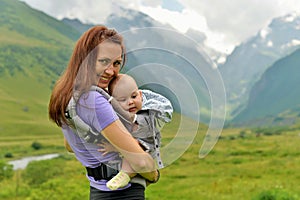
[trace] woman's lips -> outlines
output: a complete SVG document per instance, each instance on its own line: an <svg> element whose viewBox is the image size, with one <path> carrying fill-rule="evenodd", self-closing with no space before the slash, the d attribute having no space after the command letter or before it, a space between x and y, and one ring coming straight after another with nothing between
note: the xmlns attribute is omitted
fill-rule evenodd
<svg viewBox="0 0 300 200"><path fill-rule="evenodd" d="M100 80L99 81L103 83L109 83L110 79L111 78L105 77L100 77Z"/></svg>

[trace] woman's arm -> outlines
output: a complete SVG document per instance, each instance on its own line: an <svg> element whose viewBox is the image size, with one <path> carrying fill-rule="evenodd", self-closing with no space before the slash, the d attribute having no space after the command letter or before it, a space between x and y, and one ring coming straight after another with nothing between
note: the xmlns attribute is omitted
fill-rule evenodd
<svg viewBox="0 0 300 200"><path fill-rule="evenodd" d="M153 158L140 147L136 141L130 134L119 120L116 120L105 128L101 132L104 137L113 145L114 145L129 163L134 170L141 175L146 179L150 181L155 181L158 179L158 175Z"/></svg>
<svg viewBox="0 0 300 200"><path fill-rule="evenodd" d="M64 145L67 151L71 153L74 153L67 140L66 139L65 137L64 139Z"/></svg>

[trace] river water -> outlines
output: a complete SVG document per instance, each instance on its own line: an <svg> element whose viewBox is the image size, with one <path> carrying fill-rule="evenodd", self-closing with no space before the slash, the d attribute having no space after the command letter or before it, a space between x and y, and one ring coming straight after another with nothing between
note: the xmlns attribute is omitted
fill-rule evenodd
<svg viewBox="0 0 300 200"><path fill-rule="evenodd" d="M24 158L17 160L9 161L8 163L12 165L13 165L13 170L21 169L25 169L27 166L29 162L33 161L44 160L51 159L55 158L59 156L59 154L55 153L53 154L49 154L37 156L24 157Z"/></svg>

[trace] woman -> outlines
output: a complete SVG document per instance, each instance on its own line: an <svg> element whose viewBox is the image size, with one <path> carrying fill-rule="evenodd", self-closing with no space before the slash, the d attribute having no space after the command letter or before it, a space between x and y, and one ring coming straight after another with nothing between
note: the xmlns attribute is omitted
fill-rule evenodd
<svg viewBox="0 0 300 200"><path fill-rule="evenodd" d="M159 173L155 168L154 160L146 153L143 150L122 124L115 113L110 104L103 95L95 91L90 91L91 85L96 85L103 89L107 88L109 83L119 72L125 61L125 49L122 37L116 31L103 26L95 26L90 29L81 36L77 42L67 68L55 85L50 99L49 108L49 118L61 127L65 137L76 157L87 169L87 176L90 182L90 199L144 199L145 182L156 182L159 177ZM104 139L110 142L129 163L134 170L142 176L133 178L130 184L123 188L115 191L110 191L106 186L106 182L118 172L112 167L115 163L119 165L119 154L115 153L111 153L104 156L98 152L99 146L87 142L79 137L75 132L80 130L70 124L65 113L68 104L72 96L76 99L76 110L78 115L91 127L98 132L101 132L99 140Z"/></svg>

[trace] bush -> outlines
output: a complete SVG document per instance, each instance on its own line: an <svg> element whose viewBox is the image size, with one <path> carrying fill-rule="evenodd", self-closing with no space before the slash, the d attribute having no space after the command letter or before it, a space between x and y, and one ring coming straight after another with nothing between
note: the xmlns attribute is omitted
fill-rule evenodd
<svg viewBox="0 0 300 200"><path fill-rule="evenodd" d="M8 152L3 156L6 158L12 158L13 156L13 154L9 152Z"/></svg>
<svg viewBox="0 0 300 200"><path fill-rule="evenodd" d="M239 137L244 139L246 136L246 131L242 131L239 133Z"/></svg>
<svg viewBox="0 0 300 200"><path fill-rule="evenodd" d="M253 198L253 200L295 200L298 198L295 196L293 196L286 192L287 191L279 190L266 190L268 191L264 191L260 193L257 197Z"/></svg>
<svg viewBox="0 0 300 200"><path fill-rule="evenodd" d="M42 148L42 144L38 142L33 142L31 146L33 149L38 150Z"/></svg>

